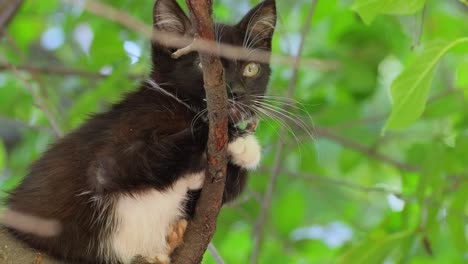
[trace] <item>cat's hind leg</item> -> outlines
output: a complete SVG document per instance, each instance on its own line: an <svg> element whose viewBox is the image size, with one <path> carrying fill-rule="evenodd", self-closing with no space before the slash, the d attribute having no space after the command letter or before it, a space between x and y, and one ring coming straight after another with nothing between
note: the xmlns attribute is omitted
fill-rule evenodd
<svg viewBox="0 0 468 264"><path fill-rule="evenodd" d="M166 255L161 254L157 256L149 258L150 257L146 257L145 260L147 263L156 264L171 264L170 254L179 246L183 243L183 237L187 227L188 223L186 219L180 219L169 227L167 235L168 250L168 254Z"/></svg>
<svg viewBox="0 0 468 264"><path fill-rule="evenodd" d="M186 219L180 219L174 224L170 226L168 232L167 237L167 241L169 248L169 254L170 254L179 246L183 243L183 239L188 223Z"/></svg>

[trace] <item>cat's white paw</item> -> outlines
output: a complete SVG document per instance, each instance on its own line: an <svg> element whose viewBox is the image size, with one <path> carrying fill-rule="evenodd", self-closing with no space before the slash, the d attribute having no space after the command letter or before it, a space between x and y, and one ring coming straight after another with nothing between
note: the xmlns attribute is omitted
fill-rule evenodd
<svg viewBox="0 0 468 264"><path fill-rule="evenodd" d="M240 137L236 139L228 145L228 151L231 157L231 162L241 167L248 169L255 169L259 164L261 156L261 148L255 136L251 135L248 135L244 137Z"/></svg>

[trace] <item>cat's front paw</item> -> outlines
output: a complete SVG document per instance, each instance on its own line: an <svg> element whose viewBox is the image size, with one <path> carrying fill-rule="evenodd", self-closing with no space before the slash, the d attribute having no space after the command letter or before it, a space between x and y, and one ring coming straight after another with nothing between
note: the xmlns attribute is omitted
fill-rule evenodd
<svg viewBox="0 0 468 264"><path fill-rule="evenodd" d="M255 169L259 164L261 156L261 148L255 136L251 135L245 135L247 136L237 138L233 142L229 143L228 148L228 152L231 158L231 162L243 168L250 169Z"/></svg>

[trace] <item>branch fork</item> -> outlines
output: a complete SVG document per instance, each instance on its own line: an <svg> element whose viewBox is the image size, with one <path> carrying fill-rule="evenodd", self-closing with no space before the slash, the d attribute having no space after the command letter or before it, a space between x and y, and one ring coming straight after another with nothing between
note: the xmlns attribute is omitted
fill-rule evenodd
<svg viewBox="0 0 468 264"><path fill-rule="evenodd" d="M198 34L195 34L192 43L187 46L183 48L178 49L170 56L174 59L178 59L183 56L191 52L196 51L196 48L200 38Z"/></svg>

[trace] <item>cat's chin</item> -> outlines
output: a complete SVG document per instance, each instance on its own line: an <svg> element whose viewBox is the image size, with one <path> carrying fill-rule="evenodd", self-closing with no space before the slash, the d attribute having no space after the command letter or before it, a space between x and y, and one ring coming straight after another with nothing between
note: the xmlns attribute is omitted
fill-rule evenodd
<svg viewBox="0 0 468 264"><path fill-rule="evenodd" d="M258 123L258 119L254 113L246 112L242 112L237 109L233 108L229 108L230 121L232 122L234 126L240 130L254 132Z"/></svg>

